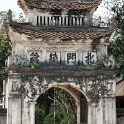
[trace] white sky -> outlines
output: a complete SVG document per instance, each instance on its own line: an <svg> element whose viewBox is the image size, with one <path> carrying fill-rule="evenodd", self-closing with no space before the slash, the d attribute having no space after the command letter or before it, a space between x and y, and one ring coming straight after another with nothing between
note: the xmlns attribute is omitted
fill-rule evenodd
<svg viewBox="0 0 124 124"><path fill-rule="evenodd" d="M22 11L17 4L17 1L19 0L0 0L0 11L8 11L10 9L16 13L21 13Z"/></svg>
<svg viewBox="0 0 124 124"><path fill-rule="evenodd" d="M17 1L19 0L0 0L0 11L8 11L10 8L15 14L19 15L18 14L22 12L21 8L19 8L18 4L17 6ZM101 13L101 12L100 11L100 13Z"/></svg>
<svg viewBox="0 0 124 124"><path fill-rule="evenodd" d="M0 0L0 11L8 11L10 9L17 15L20 13L22 13L22 11L17 4L17 1L19 0ZM106 16L105 8L99 7L100 8L96 10L98 11L94 13L97 13L95 15L97 16L102 15L103 17L103 12ZM106 1L124 1L124 0L103 0Z"/></svg>
<svg viewBox="0 0 124 124"><path fill-rule="evenodd" d="M14 11L17 13L23 12L22 11L17 4L17 1L19 0L0 0L0 11L8 11L10 8L13 12ZM107 0L108 1L124 1L124 0ZM105 1L106 1L106 0L105 0Z"/></svg>
<svg viewBox="0 0 124 124"><path fill-rule="evenodd" d="M17 4L17 1L19 0L0 0L0 11L8 11L10 8L13 12L14 11L17 13L23 12L22 11Z"/></svg>

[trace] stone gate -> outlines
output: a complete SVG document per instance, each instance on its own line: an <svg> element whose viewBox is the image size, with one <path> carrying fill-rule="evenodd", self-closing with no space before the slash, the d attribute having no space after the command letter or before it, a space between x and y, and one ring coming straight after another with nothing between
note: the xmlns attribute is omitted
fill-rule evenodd
<svg viewBox="0 0 124 124"><path fill-rule="evenodd" d="M26 15L26 22L22 23L14 22L12 19L12 13L9 9L8 15L8 19L4 22L4 26L3 31L5 37L9 40L12 47L12 55L8 57L8 59L6 62L6 68L3 73L5 77L4 86L4 96L5 94L4 103L7 110L7 124L35 124L35 106L37 98L47 90L53 87L57 87L62 89L66 91L73 96L76 102L77 108L77 124L116 124L115 88L116 89L115 77L116 71L114 68L114 61L113 57L108 55L108 46L115 32L113 28L97 27L92 26L92 16L94 12L102 0L92 0L92 2L85 0L78 1L76 0L65 0L61 1L56 0L52 1L42 0L19 0L18 3L23 10Z"/></svg>

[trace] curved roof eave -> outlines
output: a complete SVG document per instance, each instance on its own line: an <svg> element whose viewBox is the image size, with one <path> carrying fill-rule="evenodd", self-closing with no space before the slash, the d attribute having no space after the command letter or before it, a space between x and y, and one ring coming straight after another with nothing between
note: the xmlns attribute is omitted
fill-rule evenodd
<svg viewBox="0 0 124 124"><path fill-rule="evenodd" d="M55 38L62 39L93 39L107 37L111 35L113 33L114 29L103 28L97 27L80 27L82 26L77 27L76 25L76 27L72 26L74 27L68 26L69 27L59 26L35 26L31 25L28 23L22 23L12 22L8 25L13 29L13 31L20 33L18 34L24 34L31 38L40 38L57 39Z"/></svg>
<svg viewBox="0 0 124 124"><path fill-rule="evenodd" d="M102 1L103 0L96 0L92 2L80 2L80 4L77 0L77 2L63 2L59 1L59 2L54 1L48 2L49 1L44 1L36 0L38 1L34 0L18 0L18 5L23 9L24 6L26 6L31 9L35 8L38 9L65 9L69 10L70 9L85 10L93 9L93 8L97 9L97 8L100 4Z"/></svg>

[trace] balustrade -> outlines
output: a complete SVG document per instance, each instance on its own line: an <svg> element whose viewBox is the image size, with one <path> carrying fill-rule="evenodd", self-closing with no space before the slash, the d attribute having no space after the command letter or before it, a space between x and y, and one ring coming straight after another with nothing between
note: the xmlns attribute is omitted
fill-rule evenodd
<svg viewBox="0 0 124 124"><path fill-rule="evenodd" d="M60 17L62 16L37 16L37 25L52 25L67 26L83 26L83 17L78 17L64 16Z"/></svg>

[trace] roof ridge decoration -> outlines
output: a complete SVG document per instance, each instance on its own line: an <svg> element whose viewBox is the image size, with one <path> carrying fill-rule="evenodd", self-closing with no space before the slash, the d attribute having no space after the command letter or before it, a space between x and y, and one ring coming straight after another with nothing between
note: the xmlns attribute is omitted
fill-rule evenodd
<svg viewBox="0 0 124 124"><path fill-rule="evenodd" d="M92 2L77 2L79 1L75 2L77 1L71 2L55 1L50 1L52 2L46 1L42 1L36 0L38 1L34 0L18 0L18 4L20 7L24 6L24 4L30 8L33 9L33 8L42 9L69 9L67 10L71 9L75 9L79 10L79 9L83 10L90 9L95 7L96 10L98 6L99 6L102 1L103 0L96 0Z"/></svg>
<svg viewBox="0 0 124 124"><path fill-rule="evenodd" d="M26 27L25 24L22 23L22 24L14 22L10 23L9 25L13 30L15 32L19 32L17 33L27 35L28 38L36 38L51 39L57 39L55 38L64 39L86 39L91 38L93 39L103 37L110 36L114 31L114 29L104 30L90 30L86 31L82 30L77 31L73 32L75 31L71 31L53 30L54 31L47 29L49 30L44 30L41 28L37 30L34 30L34 28L29 26L30 27Z"/></svg>

